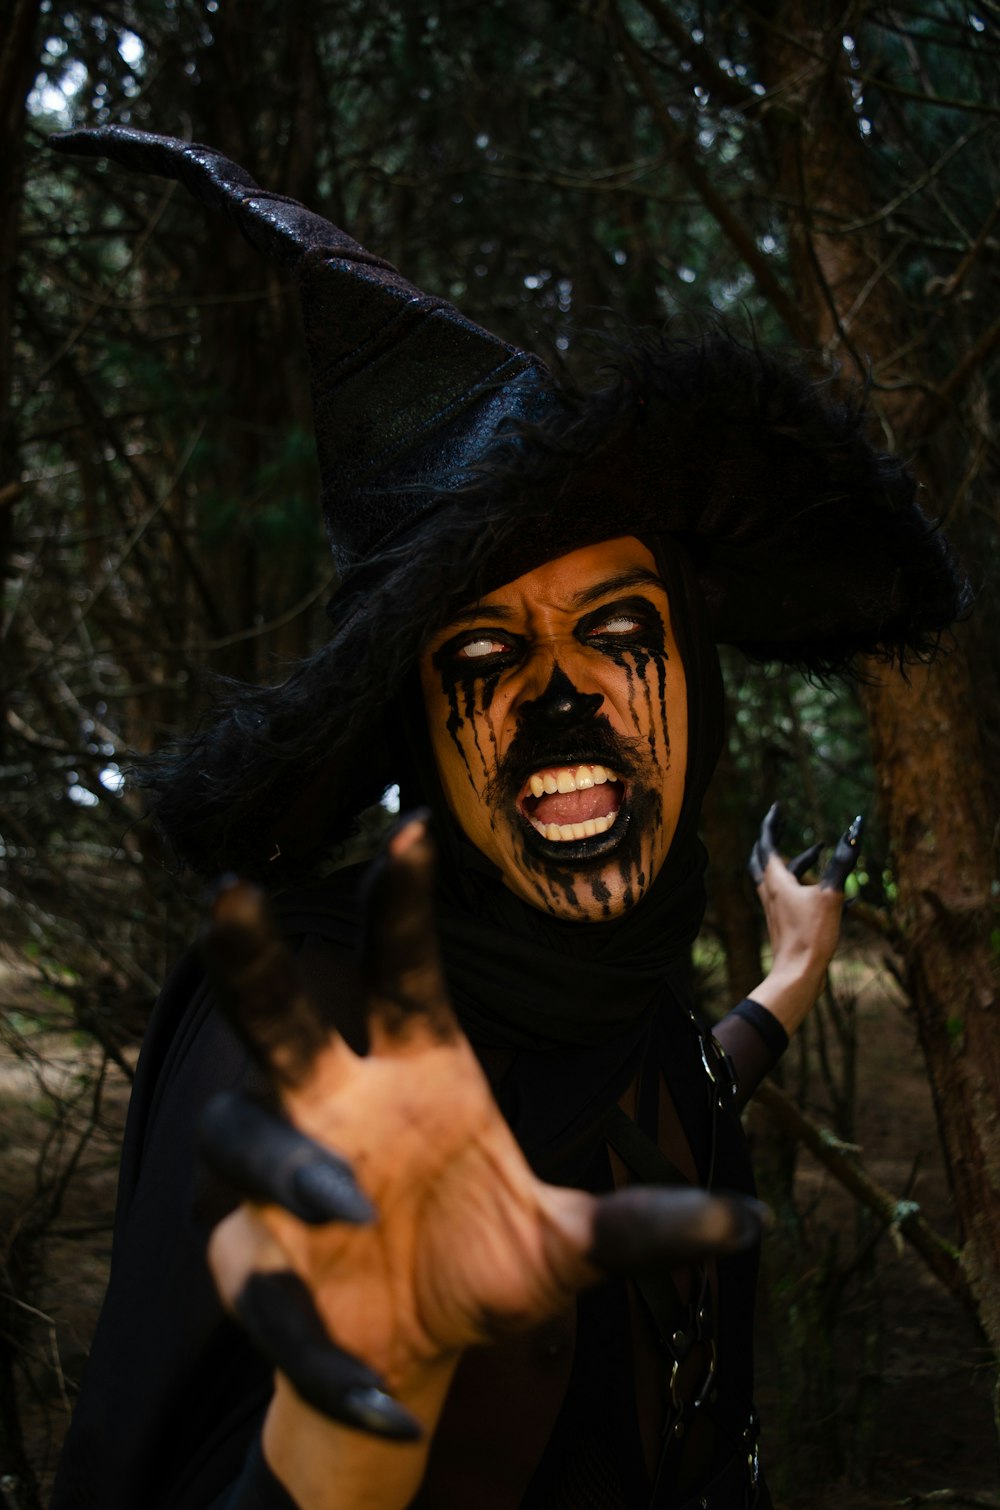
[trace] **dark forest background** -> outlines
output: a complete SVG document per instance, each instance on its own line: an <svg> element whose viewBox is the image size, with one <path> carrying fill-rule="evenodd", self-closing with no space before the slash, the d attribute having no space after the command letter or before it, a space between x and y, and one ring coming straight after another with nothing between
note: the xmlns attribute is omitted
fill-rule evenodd
<svg viewBox="0 0 1000 1510"><path fill-rule="evenodd" d="M38 1147L0 1209L0 1504L31 1510L45 1471L31 1442L40 1409L61 1422L75 1382L40 1301L74 1181L109 1113L108 1086L127 1078L157 985L198 924L199 888L172 868L124 779L130 757L193 725L210 700L212 674L267 681L323 638L331 571L319 524L308 390L294 300L282 278L175 186L47 152L47 133L73 125L120 121L216 144L266 185L307 202L486 326L575 371L591 360L586 332L615 314L637 322L721 318L804 357L832 385L867 384L873 433L908 458L973 576L978 606L933 668L869 666L859 683L824 687L727 659L730 738L705 816L713 896L700 965L718 1000L740 997L762 976L760 917L743 866L763 811L781 797L796 845L833 837L862 809L870 820L845 950L892 975L931 1090L953 1207L943 1225L927 1221L909 1180L891 1189L874 1177L857 1140L865 1096L893 1097L864 1030L849 972L825 996L801 1052L763 1093L753 1128L764 1189L781 1217L765 1263L775 1399L770 1430L780 1499L811 1505L807 1485L866 1485L879 1466L873 1402L884 1384L884 1266L905 1246L968 1325L984 1422L989 1422L1000 1333L999 740L997 409L1000 343L1000 4L855 0L504 0L312 0L123 0L114 6L7 0L0 60L0 889L4 1052L34 1086ZM845 1197L836 1223L804 1201L795 1177L807 1157ZM839 1358L829 1342L848 1308L864 1314L857 1354ZM983 1494L950 1502L988 1504L996 1448L982 1435Z"/></svg>

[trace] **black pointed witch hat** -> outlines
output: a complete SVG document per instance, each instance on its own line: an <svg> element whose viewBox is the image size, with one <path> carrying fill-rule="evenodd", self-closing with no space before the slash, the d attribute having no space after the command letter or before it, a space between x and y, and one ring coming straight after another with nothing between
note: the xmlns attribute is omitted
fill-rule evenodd
<svg viewBox="0 0 1000 1510"><path fill-rule="evenodd" d="M337 796L323 823L351 813L390 776L374 754L381 711L411 669L424 637L462 603L572 549L622 535L666 536L684 546L715 636L754 655L823 673L848 667L859 654L927 655L965 606L967 588L946 543L917 505L914 482L901 462L870 445L858 406L829 402L800 370L718 331L692 341L663 335L635 338L600 391L581 394L556 381L541 361L473 324L448 302L426 295L332 224L286 197L261 190L243 169L208 147L111 125L49 138L58 150L110 157L135 170L179 179L203 203L228 214L254 246L292 272L302 300L327 524L342 582L330 607L336 629L329 644L279 688L249 693L217 730L193 740L183 782L196 791L199 832L188 831L181 846L200 866L253 868L253 851L232 837L240 822L259 849L260 837L246 813L282 805L281 784L299 787L315 750L336 768ZM241 807L233 801L234 783L247 795Z"/></svg>
<svg viewBox="0 0 1000 1510"><path fill-rule="evenodd" d="M132 170L178 179L205 205L228 214L258 252L282 264L295 278L303 307L326 520L342 582L369 590L402 572L410 577L431 527L458 550L460 596L510 579L555 554L622 533L669 533L687 543L719 638L759 655L825 670L862 651L918 652L957 614L959 588L945 545L916 505L913 482L897 460L878 453L864 436L856 409L825 402L802 375L765 353L718 334L698 341L641 340L623 356L616 379L600 393L582 397L559 386L538 357L496 338L442 299L427 295L324 218L286 197L261 189L246 171L212 148L117 125L60 133L49 140L60 151L110 157ZM358 593L340 593L342 610Z"/></svg>
<svg viewBox="0 0 1000 1510"><path fill-rule="evenodd" d="M207 207L227 214L257 251L287 269L298 286L308 353L325 516L338 569L344 577L407 531L432 506L435 495L447 490L504 420L521 420L536 411L544 368L539 359L504 342L466 318L447 300L427 295L329 221L294 200L260 188L247 171L212 148L127 127L109 126L56 133L48 140L58 151L111 158L132 171L176 179Z"/></svg>

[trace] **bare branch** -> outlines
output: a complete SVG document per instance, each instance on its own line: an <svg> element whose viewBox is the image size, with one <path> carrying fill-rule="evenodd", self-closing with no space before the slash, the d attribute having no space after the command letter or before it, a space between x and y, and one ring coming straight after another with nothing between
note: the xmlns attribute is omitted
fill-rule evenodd
<svg viewBox="0 0 1000 1510"><path fill-rule="evenodd" d="M916 434L925 433L934 428L940 423L948 409L956 402L970 382L1000 346L1000 319L998 319L980 337L943 382L927 398L916 414L913 429Z"/></svg>
<svg viewBox="0 0 1000 1510"><path fill-rule="evenodd" d="M959 265L947 280L943 290L943 299L951 299L957 293L975 262L989 243L990 234L1000 215L1000 198L998 198L986 218L975 240L969 248Z"/></svg>
<svg viewBox="0 0 1000 1510"><path fill-rule="evenodd" d="M26 680L30 680L46 667L86 619L102 596L116 579L123 565L151 524L168 502L181 479L204 431L206 421L202 419L194 428L173 476L168 479L160 495L133 528L117 555L89 594L85 603L74 610L63 633L52 641L44 657L29 668L25 674Z"/></svg>
<svg viewBox="0 0 1000 1510"><path fill-rule="evenodd" d="M836 235L849 236L859 231L873 227L887 219L905 202L924 189L940 175L945 167L971 142L981 136L988 126L978 125L957 138L916 178L911 181L892 199L869 215L853 221L836 225Z"/></svg>
<svg viewBox="0 0 1000 1510"><path fill-rule="evenodd" d="M915 1203L901 1201L874 1180L854 1157L850 1157L833 1134L803 1113L792 1098L771 1081L765 1081L756 1091L756 1100L764 1105L783 1129L802 1143L859 1202L878 1216L887 1226L900 1233L921 1256L931 1273L974 1315L977 1311L959 1254L931 1228Z"/></svg>
<svg viewBox="0 0 1000 1510"><path fill-rule="evenodd" d="M859 374L864 374L866 367L864 355L860 352L851 338L837 298L829 282L815 243L811 221L814 207L810 200L802 156L801 135L796 138L796 162L799 181L800 205L805 247L814 278L831 319L836 336L850 355ZM825 349L828 354L835 348L836 342L832 339L825 342Z"/></svg>
<svg viewBox="0 0 1000 1510"><path fill-rule="evenodd" d="M861 82L867 84L882 92L899 98L911 100L921 105L951 109L995 117L1000 116L1000 106L973 99L962 99L937 95L930 95L898 85L892 84L884 76L862 72L854 76Z"/></svg>
<svg viewBox="0 0 1000 1510"><path fill-rule="evenodd" d="M187 652L200 657L205 651L221 649L247 640L267 635L292 622L302 614L330 589L336 576L335 568L331 567L321 578L315 587L283 613L267 621L233 633L186 647ZM136 689L129 687L130 696Z"/></svg>
<svg viewBox="0 0 1000 1510"><path fill-rule="evenodd" d="M638 0L683 60L690 63L697 73L699 80L725 104L746 113L760 108L764 98L722 69L708 47L694 41L683 22L660 0Z"/></svg>
<svg viewBox="0 0 1000 1510"><path fill-rule="evenodd" d="M640 90L671 148L676 162L684 172L699 198L753 276L761 292L794 337L807 347L814 344L815 334L799 307L780 281L757 246L753 233L736 214L725 198L716 190L696 155L693 144L675 123L645 65L638 49L613 3L608 6L607 14L617 41Z"/></svg>

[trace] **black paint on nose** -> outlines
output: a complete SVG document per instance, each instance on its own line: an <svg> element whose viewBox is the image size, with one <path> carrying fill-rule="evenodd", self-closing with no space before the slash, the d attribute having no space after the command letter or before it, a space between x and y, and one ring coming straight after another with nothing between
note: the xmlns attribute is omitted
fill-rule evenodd
<svg viewBox="0 0 1000 1510"><path fill-rule="evenodd" d="M518 717L525 727L541 730L559 728L590 718L596 715L604 700L601 693L586 694L579 691L556 663L548 684L539 698L521 704Z"/></svg>

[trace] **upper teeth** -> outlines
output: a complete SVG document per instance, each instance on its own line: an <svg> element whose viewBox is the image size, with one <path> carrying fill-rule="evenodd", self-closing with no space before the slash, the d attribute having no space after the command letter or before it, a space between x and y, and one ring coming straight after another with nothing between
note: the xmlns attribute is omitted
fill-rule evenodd
<svg viewBox="0 0 1000 1510"><path fill-rule="evenodd" d="M615 772L601 765L582 765L574 769L562 768L536 773L530 777L529 784L532 795L538 799L545 794L566 793L578 790L585 790L609 781L616 782L619 778Z"/></svg>

